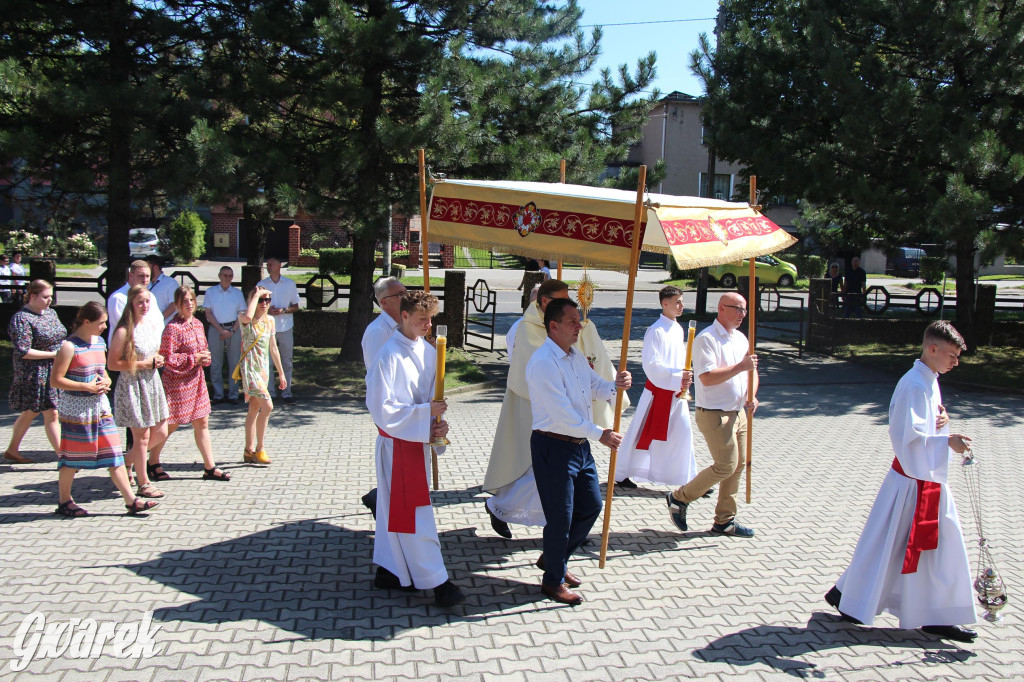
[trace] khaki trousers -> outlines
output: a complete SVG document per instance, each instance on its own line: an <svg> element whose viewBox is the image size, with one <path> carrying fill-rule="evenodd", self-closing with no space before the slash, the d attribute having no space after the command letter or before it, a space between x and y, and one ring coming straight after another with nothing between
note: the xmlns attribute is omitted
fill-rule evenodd
<svg viewBox="0 0 1024 682"><path fill-rule="evenodd" d="M740 454L745 441L747 426L745 410L735 411L705 410L697 407L696 414L696 423L704 437L712 457L713 464L699 472L690 482L674 491L673 495L676 499L688 504L700 498L716 483L720 484L715 514L715 524L727 524L735 518L737 511L737 496L740 478L745 465L745 457Z"/></svg>

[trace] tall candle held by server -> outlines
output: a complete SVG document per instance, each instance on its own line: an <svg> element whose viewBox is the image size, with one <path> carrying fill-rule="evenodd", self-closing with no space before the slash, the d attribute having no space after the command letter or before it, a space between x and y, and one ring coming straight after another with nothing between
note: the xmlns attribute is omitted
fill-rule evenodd
<svg viewBox="0 0 1024 682"><path fill-rule="evenodd" d="M688 327L688 334L684 370L692 370L692 354L696 328L696 320L690 320Z"/></svg>
<svg viewBox="0 0 1024 682"><path fill-rule="evenodd" d="M437 358L436 365L435 400L443 400L444 396L444 385L447 333L447 329L446 325L437 325L436 346Z"/></svg>

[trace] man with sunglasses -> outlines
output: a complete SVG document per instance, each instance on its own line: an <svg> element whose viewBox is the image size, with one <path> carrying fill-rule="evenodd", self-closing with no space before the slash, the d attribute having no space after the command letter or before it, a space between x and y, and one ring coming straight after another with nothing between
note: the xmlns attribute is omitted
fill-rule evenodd
<svg viewBox="0 0 1024 682"><path fill-rule="evenodd" d="M374 283L374 297L383 312L368 325L362 337L361 344L365 368L369 371L377 355L398 328L401 321L401 300L406 291L405 287L395 276L380 279ZM362 496L361 500L376 519L376 509L377 487Z"/></svg>
<svg viewBox="0 0 1024 682"><path fill-rule="evenodd" d="M736 522L738 488L745 461L741 456L740 446L745 442L747 426L746 410L756 410L758 382L756 354L748 354L749 346L746 336L738 330L747 312L745 299L736 292L723 294L718 304L716 321L697 335L694 343L692 363L695 380L696 424L705 438L714 463L698 473L690 482L666 495L671 521L679 530L688 531L686 516L688 505L700 498L716 484L720 483L712 533L747 538L754 536L754 531ZM753 395L747 396L748 372L753 372Z"/></svg>

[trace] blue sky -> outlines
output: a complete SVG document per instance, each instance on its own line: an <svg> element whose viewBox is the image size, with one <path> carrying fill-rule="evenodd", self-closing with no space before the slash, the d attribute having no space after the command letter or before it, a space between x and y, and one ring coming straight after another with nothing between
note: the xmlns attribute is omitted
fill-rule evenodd
<svg viewBox="0 0 1024 682"><path fill-rule="evenodd" d="M714 21L718 7L718 0L645 0L629 2L622 0L580 0L579 4L584 11L580 25L602 24L604 33L601 41L602 55L597 64L597 69L608 67L615 73L620 64L629 64L632 70L639 58L653 50L657 55L656 67L658 76L655 85L664 95L676 90L695 96L704 94L699 80L691 74L689 67L689 54L697 47L698 35L703 32L713 37ZM640 22L666 22L685 19L711 19L704 21L691 21L668 23L653 23L613 26L617 24Z"/></svg>

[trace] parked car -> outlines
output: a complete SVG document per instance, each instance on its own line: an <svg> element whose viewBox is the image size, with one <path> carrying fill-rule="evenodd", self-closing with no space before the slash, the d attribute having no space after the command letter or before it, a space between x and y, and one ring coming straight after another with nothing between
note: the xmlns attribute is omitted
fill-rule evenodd
<svg viewBox="0 0 1024 682"><path fill-rule="evenodd" d="M778 286L787 287L793 286L797 278L797 270L795 265L778 259L770 255L766 255L755 258L755 273L762 283L776 282ZM738 261L733 263L711 267L708 271L710 277L718 282L722 287L729 288L735 287L739 277L749 275L749 261Z"/></svg>
<svg viewBox="0 0 1024 682"><path fill-rule="evenodd" d="M134 228L129 233L129 241L130 257L135 258L142 258L152 255L159 255L159 240L156 228Z"/></svg>
<svg viewBox="0 0 1024 682"><path fill-rule="evenodd" d="M896 249L889 261L889 269L895 273L918 274L920 270L920 263L922 258L926 256L926 252L921 248L901 247Z"/></svg>

